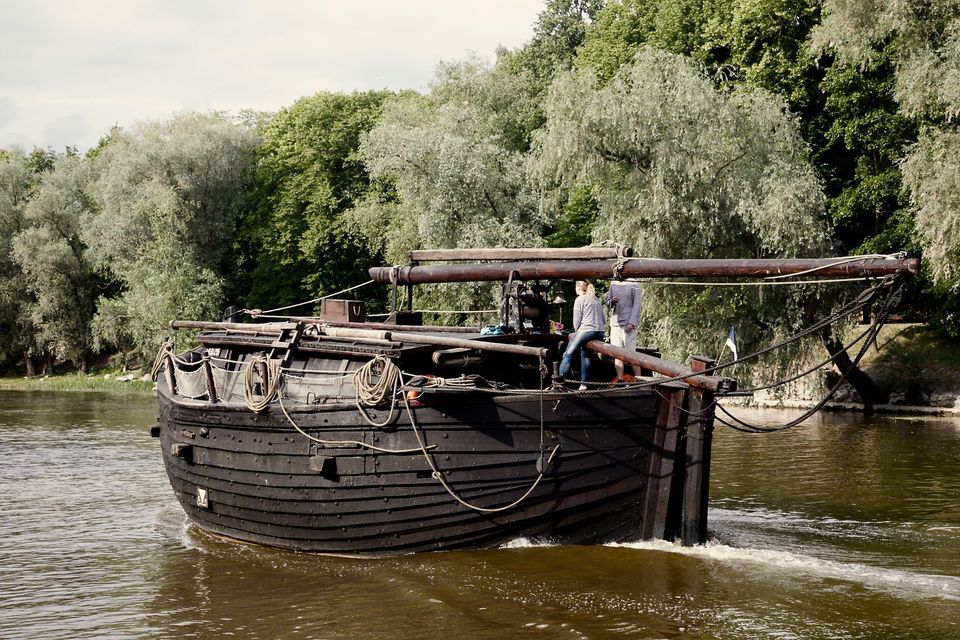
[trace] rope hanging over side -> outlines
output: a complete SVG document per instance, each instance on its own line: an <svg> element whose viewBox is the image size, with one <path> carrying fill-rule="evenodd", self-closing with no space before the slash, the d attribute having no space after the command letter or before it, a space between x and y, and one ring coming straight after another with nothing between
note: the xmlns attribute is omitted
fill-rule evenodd
<svg viewBox="0 0 960 640"><path fill-rule="evenodd" d="M164 340L159 349L155 357L154 363L151 372L151 380L156 382L160 373L165 365L166 361L166 356L171 353L172 349L171 341L167 340Z"/></svg>
<svg viewBox="0 0 960 640"><path fill-rule="evenodd" d="M396 412L396 398L400 389L401 377L401 371L390 359L382 355L377 355L354 373L354 384L356 391L356 406L361 415L373 426L382 427L391 423L394 419ZM391 400L390 411L385 421L378 423L371 419L363 406L374 407L389 399Z"/></svg>
<svg viewBox="0 0 960 640"><path fill-rule="evenodd" d="M545 463L539 465L540 469L537 477L529 488L519 497L509 504L494 508L488 508L475 505L461 498L447 482L438 468L428 450L436 445L427 446L420 434L411 405L404 395L404 402L411 426L421 451L431 470L431 476L436 479L451 497L462 506L478 512L487 513L494 513L506 511L519 505L536 489L560 448L560 443L554 446ZM540 460L542 460L543 453L542 448Z"/></svg>
<svg viewBox="0 0 960 640"><path fill-rule="evenodd" d="M279 362L275 360L271 361L266 355L259 354L252 357L245 369L244 376L245 386L244 390L245 404L250 410L258 413L264 411L274 399L278 396L282 375ZM256 371L261 366L264 373L262 384L262 395L257 399L256 386L259 381L255 380Z"/></svg>

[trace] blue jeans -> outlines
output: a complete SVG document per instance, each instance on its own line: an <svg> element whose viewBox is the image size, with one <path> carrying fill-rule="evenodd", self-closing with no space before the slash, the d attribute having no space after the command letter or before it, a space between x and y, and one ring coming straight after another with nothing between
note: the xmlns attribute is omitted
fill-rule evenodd
<svg viewBox="0 0 960 640"><path fill-rule="evenodd" d="M588 351L583 347L586 343L592 340L603 340L604 336L604 331L577 331L569 337L568 344L560 363L559 370L559 374L566 379L572 368L572 361L576 351L580 351L581 365L580 375L583 382L588 380L590 364L590 357Z"/></svg>

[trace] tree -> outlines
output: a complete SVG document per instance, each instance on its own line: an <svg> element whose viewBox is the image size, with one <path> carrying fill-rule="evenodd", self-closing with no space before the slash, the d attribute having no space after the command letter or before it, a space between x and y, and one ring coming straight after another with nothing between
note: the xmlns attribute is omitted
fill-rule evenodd
<svg viewBox="0 0 960 640"><path fill-rule="evenodd" d="M379 262L379 256L370 252L344 221L343 215L371 189L370 180L357 152L361 135L373 126L381 111L387 92L367 92L348 95L325 92L299 100L288 108L282 110L262 126L262 142L257 152L257 188L252 212L244 219L243 232L251 278L247 306L272 307L294 303L362 282L367 268Z"/></svg>
<svg viewBox="0 0 960 640"><path fill-rule="evenodd" d="M832 241L824 214L824 195L795 122L786 112L782 100L763 90L718 91L709 78L683 57L648 48L639 49L633 63L622 68L602 87L589 71L559 75L546 102L547 126L536 135L532 168L543 189L590 187L599 207L593 230L594 241L612 239L635 246L638 255L662 258L816 256L831 252ZM694 290L690 288L646 285L645 316L649 335L677 357L693 352L716 351L717 338L733 323L748 344L758 344L795 331L803 322L817 291L782 288L760 292L757 288Z"/></svg>
<svg viewBox="0 0 960 640"><path fill-rule="evenodd" d="M933 320L953 335L960 335L960 269L956 266L960 251L960 236L955 232L960 225L960 211L957 207L956 189L960 182L960 137L957 124L960 113L960 2L953 0L938 2L902 2L895 0L871 0L867 2L852 2L845 0L824 0L824 20L811 36L812 48L835 55L846 64L861 69L868 69L887 56L893 71L892 94L903 116L919 124L920 133L916 144L904 146L901 166L904 185L909 193L910 209L899 216L898 226L908 230L914 225L930 273L934 279Z"/></svg>
<svg viewBox="0 0 960 640"><path fill-rule="evenodd" d="M533 86L501 64L492 68L476 59L440 66L428 96L402 96L387 103L379 123L363 139L360 150L372 177L392 182L400 202L385 202L377 198L369 198L351 214L358 228L365 230L374 250L382 250L389 262L404 262L406 250L421 247L468 247L527 246L540 244L544 217L526 177L526 133ZM447 286L441 295L436 288L423 290L424 299L443 308L471 309L478 305L489 307L493 302L490 287ZM396 230L383 234L383 228Z"/></svg>
<svg viewBox="0 0 960 640"><path fill-rule="evenodd" d="M27 307L32 323L37 329L37 341L56 357L71 360L84 372L88 370L90 351L90 325L94 312L96 281L84 255L85 247L80 238L81 218L91 212L90 186L94 176L90 164L74 156L66 155L57 158L45 174L37 192L24 209L25 227L13 238L13 255L22 271L28 290L34 299Z"/></svg>
<svg viewBox="0 0 960 640"><path fill-rule="evenodd" d="M38 349L33 339L34 333L27 306L32 301L23 272L13 255L13 237L25 227L23 211L29 199L35 177L29 168L27 156L19 149L0 150L0 368L4 368L17 359L24 356L29 376L34 373L31 355L37 355Z"/></svg>
<svg viewBox="0 0 960 640"><path fill-rule="evenodd" d="M571 67L579 49L585 40L589 25L594 21L604 5L604 0L547 0L534 26L533 37L525 45L514 51L500 50L498 64L503 65L513 74L521 77L525 75L540 95L545 93L557 72Z"/></svg>
<svg viewBox="0 0 960 640"><path fill-rule="evenodd" d="M114 310L110 317L101 313L96 322L105 339L125 335L143 358L154 352L170 320L179 317L215 319L219 316L235 243L236 226L252 176L256 134L218 114L184 113L166 121L144 121L128 131L117 131L98 153L99 175L93 189L98 211L84 221L82 237L92 263L102 272L118 280L122 288L118 306L99 301L98 308Z"/></svg>

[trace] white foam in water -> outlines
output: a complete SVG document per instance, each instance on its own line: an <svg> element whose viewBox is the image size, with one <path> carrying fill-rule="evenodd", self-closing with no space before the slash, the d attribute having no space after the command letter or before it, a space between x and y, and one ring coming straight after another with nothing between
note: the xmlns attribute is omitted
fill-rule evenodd
<svg viewBox="0 0 960 640"><path fill-rule="evenodd" d="M556 546L555 544L547 540L539 539L531 539L523 537L519 537L509 541L501 546L500 548L505 549L536 548Z"/></svg>
<svg viewBox="0 0 960 640"><path fill-rule="evenodd" d="M919 573L871 566L859 563L843 563L795 553L765 549L739 548L716 542L709 542L705 545L684 548L679 542L652 540L643 542L614 544L608 546L673 553L710 560L739 567L747 563L778 571L803 574L811 577L841 580L860 584L898 597L912 599L927 597L937 597L949 600L960 600L960 578Z"/></svg>

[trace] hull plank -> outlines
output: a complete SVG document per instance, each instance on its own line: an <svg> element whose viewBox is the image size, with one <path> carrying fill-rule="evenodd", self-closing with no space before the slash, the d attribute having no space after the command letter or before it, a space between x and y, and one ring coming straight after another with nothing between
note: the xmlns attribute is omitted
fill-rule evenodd
<svg viewBox="0 0 960 640"><path fill-rule="evenodd" d="M562 543L592 543L643 538L651 468L664 456L658 450L660 396L650 389L540 400L538 394L511 396L484 394L423 393L413 411L416 427L448 485L460 499L486 510L512 504L538 481L537 462L559 444L555 459L526 498L513 509L491 513L464 507L434 478L405 411L396 411L393 424L380 428L358 420L357 408L348 404L324 406L320 411L294 404L287 409L294 423L313 437L325 440L354 440L386 449L413 450L409 453L384 453L356 446L323 446L296 432L278 406L258 415L241 406L181 400L161 391L161 439L165 463L174 491L189 517L207 529L233 538L280 547L335 553L378 554L499 545L518 537L539 538ZM334 473L322 474L316 461L332 457ZM191 445L189 459L173 454L178 445Z"/></svg>

